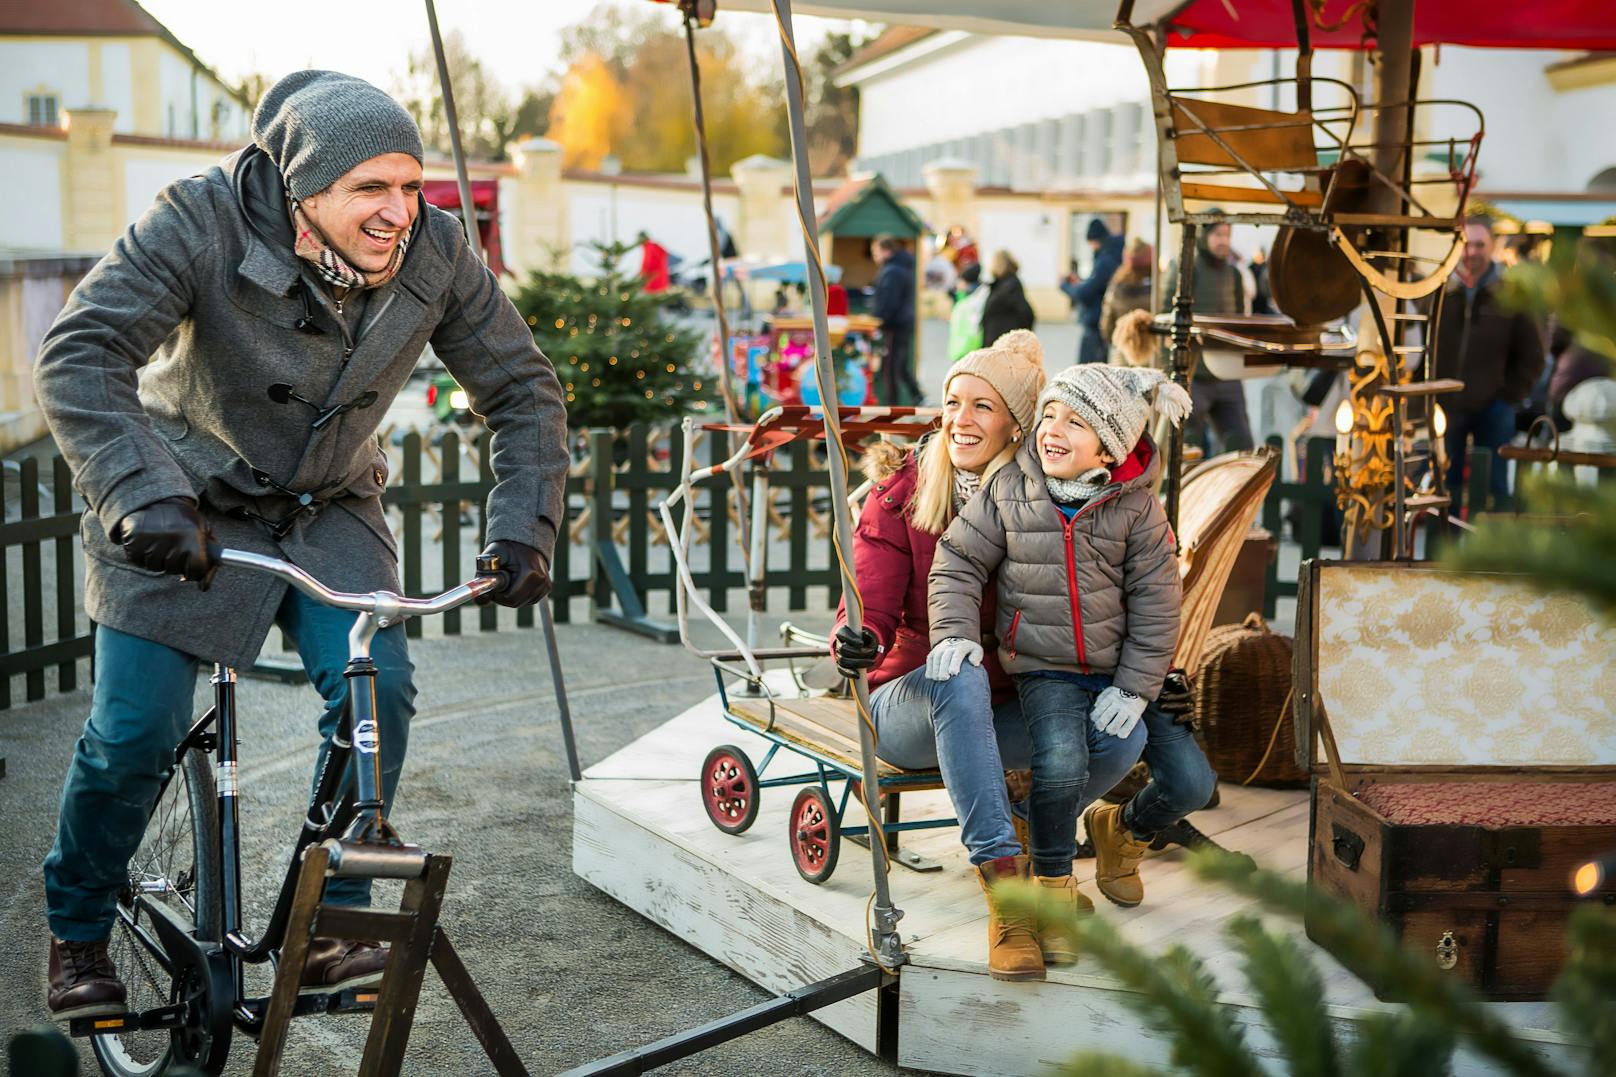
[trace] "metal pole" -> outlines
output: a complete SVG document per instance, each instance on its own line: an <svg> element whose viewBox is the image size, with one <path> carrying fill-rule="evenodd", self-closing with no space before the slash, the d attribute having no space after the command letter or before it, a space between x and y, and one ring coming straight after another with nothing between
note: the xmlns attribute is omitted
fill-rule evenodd
<svg viewBox="0 0 1616 1077"><path fill-rule="evenodd" d="M433 0L425 0L440 86L451 139L451 147L468 243L475 257L482 262L483 255L465 159L443 46ZM575 782L581 780L581 770L576 748L568 698L559 653L555 639L555 629L550 600L546 598L539 603L548 657L571 778ZM563 527L557 541L568 541Z"/></svg>
<svg viewBox="0 0 1616 1077"><path fill-rule="evenodd" d="M826 308L826 283L817 243L817 226L806 143L802 75L794 40L789 0L772 0L781 38L789 128L795 169L794 186L809 278L815 338L815 375L824 413L832 507L848 625L855 630L862 626L862 605L850 559L854 541L848 513L848 486L833 368L828 347L829 336ZM884 841L877 839L878 823L872 818L871 850L875 892L872 958L891 969L905 960L895 926L903 913L892 904L888 882L889 861ZM873 734L867 719L870 711L867 677L863 673L853 682L858 706L863 800L869 813L868 798L879 792Z"/></svg>
<svg viewBox="0 0 1616 1077"><path fill-rule="evenodd" d="M1181 241L1178 269L1179 276L1173 307L1169 376L1173 382L1187 389L1193 310L1193 281L1196 259L1196 225L1187 221L1181 225ZM1168 471L1164 481L1165 509L1170 528L1177 534L1183 470L1184 435L1183 424L1174 424L1170 426L1167 459Z"/></svg>
<svg viewBox="0 0 1616 1077"><path fill-rule="evenodd" d="M446 59L433 0L425 0L440 86L451 143L451 150L456 172L457 184L468 242L474 255L480 262L484 259L477 222L476 208L473 202Z"/></svg>

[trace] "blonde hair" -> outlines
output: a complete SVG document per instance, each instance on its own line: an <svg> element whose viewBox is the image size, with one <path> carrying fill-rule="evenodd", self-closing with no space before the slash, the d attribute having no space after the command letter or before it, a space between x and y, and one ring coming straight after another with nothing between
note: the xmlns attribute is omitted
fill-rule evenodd
<svg viewBox="0 0 1616 1077"><path fill-rule="evenodd" d="M920 448L917 464L917 481L915 493L911 500L909 513L911 522L918 530L940 536L952 521L955 511L953 502L956 470L948 453L946 440L950 421L945 415L942 428ZM984 485L994 473L1012 460L1019 446L1019 441L1012 440L983 468L982 479Z"/></svg>
<svg viewBox="0 0 1616 1077"><path fill-rule="evenodd" d="M1019 265L1008 250L1000 249L993 254L990 264L990 268L995 278L1019 272Z"/></svg>

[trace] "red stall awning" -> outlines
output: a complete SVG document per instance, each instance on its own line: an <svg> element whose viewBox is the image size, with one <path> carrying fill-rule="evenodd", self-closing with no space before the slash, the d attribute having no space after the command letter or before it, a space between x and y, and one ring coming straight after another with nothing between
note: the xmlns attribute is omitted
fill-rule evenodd
<svg viewBox="0 0 1616 1077"><path fill-rule="evenodd" d="M1414 0L1414 44L1423 45L1442 43L1462 46L1582 50L1616 50L1616 1L1603 0ZM1141 0L1134 12L1134 24L1143 25L1165 18L1174 28L1168 39L1169 46L1199 48L1295 47L1296 39L1292 0L1192 0L1188 3ZM1364 46L1364 11L1374 9L1360 0L1325 0L1321 9L1304 0L1305 6L1314 10L1311 34L1314 48L1360 48Z"/></svg>
<svg viewBox="0 0 1616 1077"><path fill-rule="evenodd" d="M498 225L498 180L471 180L470 184L480 238L487 262L496 275L504 273ZM423 195L429 203L437 207L460 215L461 201L457 183L453 180L426 180L423 184Z"/></svg>

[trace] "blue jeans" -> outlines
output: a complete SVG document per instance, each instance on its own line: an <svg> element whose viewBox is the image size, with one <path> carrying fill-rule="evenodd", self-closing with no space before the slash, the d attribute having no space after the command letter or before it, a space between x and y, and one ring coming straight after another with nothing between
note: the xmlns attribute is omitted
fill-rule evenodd
<svg viewBox="0 0 1616 1077"><path fill-rule="evenodd" d="M1466 414L1449 414L1444 449L1449 462L1447 481L1452 500L1451 510L1455 515L1460 511L1466 491L1464 485L1464 474L1468 461L1466 443L1473 439L1476 448L1491 450L1492 456L1489 478L1489 492L1496 501L1504 501L1509 495L1508 464L1496 452L1511 441L1516 431L1515 406L1503 400L1495 400L1478 411ZM1487 506L1472 506L1472 511L1481 511Z"/></svg>
<svg viewBox="0 0 1616 1077"><path fill-rule="evenodd" d="M43 866L48 922L55 937L69 942L106 938L113 922L116 894L127 882L127 865L138 847L166 777L173 771L173 752L190 725L199 659L172 648L102 626L95 633L95 679L90 715L78 740L64 785L56 841ZM289 589L275 620L293 640L312 683L326 701L319 723L322 762L345 707L348 688L342 673L348 658L347 636L356 615L323 606ZM399 625L378 632L371 647L379 672L376 685L384 799L390 808L404 758L415 693L403 626ZM327 902L358 906L369 902L369 879L338 879L327 883Z"/></svg>
<svg viewBox="0 0 1616 1077"><path fill-rule="evenodd" d="M1181 723L1152 704L1146 710L1140 726L1148 732L1143 757L1151 772L1151 781L1124 805L1122 822L1139 839L1149 841L1159 832L1205 806L1215 791L1217 778L1189 725Z"/></svg>
<svg viewBox="0 0 1616 1077"><path fill-rule="evenodd" d="M1088 717L1107 678L1090 678L1090 684L1056 676L1032 674L1014 677L1032 747L1032 788L1028 813L1031 831L1033 871L1037 875L1049 877L1070 875L1077 850L1076 827L1079 815L1094 796L1109 790L1133 765L1146 749L1146 726L1142 720L1124 739L1098 731Z"/></svg>

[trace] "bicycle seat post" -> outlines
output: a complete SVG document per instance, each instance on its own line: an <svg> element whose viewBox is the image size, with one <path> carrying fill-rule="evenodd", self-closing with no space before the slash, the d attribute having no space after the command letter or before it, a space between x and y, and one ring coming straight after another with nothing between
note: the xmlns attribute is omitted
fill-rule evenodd
<svg viewBox="0 0 1616 1077"><path fill-rule="evenodd" d="M376 712L375 680L378 672L370 653L371 643L379 630L397 622L401 614L396 595L377 595L374 609L359 613L349 635L350 658L343 673L349 684L350 739L353 748L356 785L356 816L343 841L359 843L401 844L396 834L382 816L380 733Z"/></svg>

